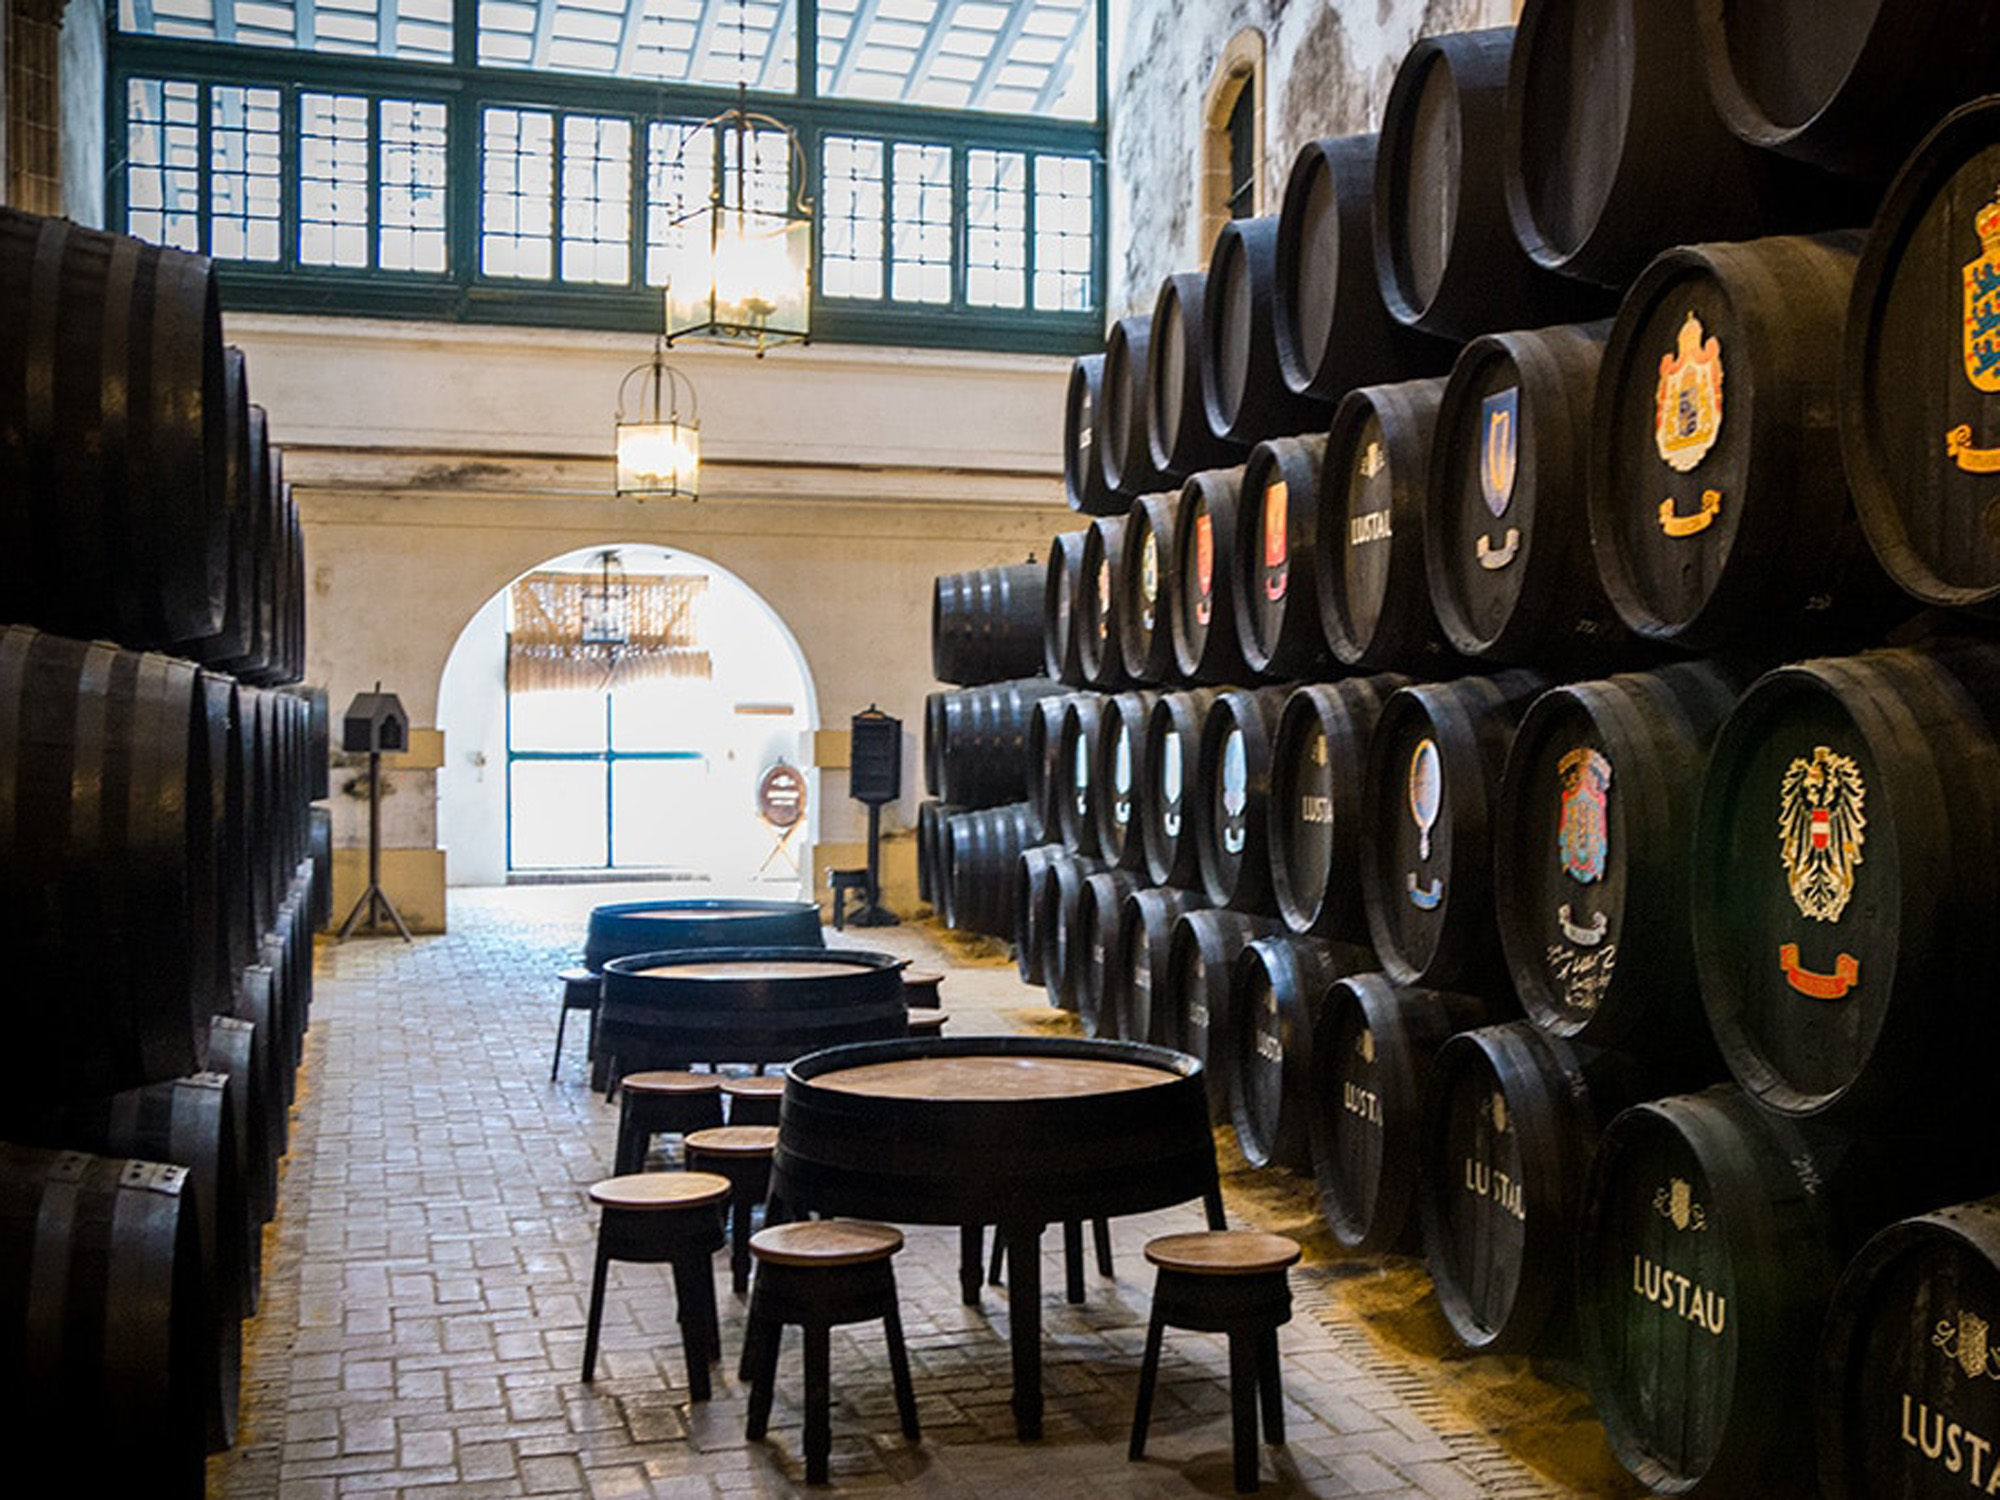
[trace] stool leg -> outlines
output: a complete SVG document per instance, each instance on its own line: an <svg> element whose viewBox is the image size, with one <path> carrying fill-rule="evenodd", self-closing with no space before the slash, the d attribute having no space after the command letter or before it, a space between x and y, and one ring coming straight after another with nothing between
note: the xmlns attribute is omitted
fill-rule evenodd
<svg viewBox="0 0 2000 1500"><path fill-rule="evenodd" d="M1257 1350L1253 1334L1233 1332L1228 1334L1232 1425L1232 1446L1235 1488L1240 1493L1252 1493L1258 1488L1257 1425Z"/></svg>
<svg viewBox="0 0 2000 1500"><path fill-rule="evenodd" d="M903 1434L914 1441L921 1437L910 1366L898 1307L891 1292L892 1300L883 1318L897 1406Z"/></svg>
<svg viewBox="0 0 2000 1500"><path fill-rule="evenodd" d="M746 1183L733 1194L731 1204L731 1267L733 1292L739 1299L746 1294L749 1283L751 1260L749 1244L752 1228L753 1196Z"/></svg>
<svg viewBox="0 0 2000 1500"><path fill-rule="evenodd" d="M1163 1319L1156 1307L1150 1317L1135 1404L1134 1420L1128 1450L1128 1459L1134 1462L1142 1458L1150 1419L1150 1409L1154 1395L1163 1334Z"/></svg>
<svg viewBox="0 0 2000 1500"><path fill-rule="evenodd" d="M989 1266L986 1279L989 1283L999 1284L1003 1279L1006 1254L1006 1242L1000 1228L996 1225Z"/></svg>
<svg viewBox="0 0 2000 1500"><path fill-rule="evenodd" d="M633 1118L629 1104L620 1123L614 1161L614 1175L626 1175L638 1172L642 1169L645 1155L650 1143L649 1133Z"/></svg>
<svg viewBox="0 0 2000 1500"><path fill-rule="evenodd" d="M600 1244L596 1257L591 1297L588 1315L582 1377L585 1384L593 1381L605 1292L609 1259L602 1246L600 1229Z"/></svg>
<svg viewBox="0 0 2000 1500"><path fill-rule="evenodd" d="M775 1373L782 1335L782 1324L776 1319L761 1316L753 1310L746 1331L741 1374L749 1381L750 1395L746 1418L746 1441L760 1441L765 1437L774 1394Z"/></svg>
<svg viewBox="0 0 2000 1500"><path fill-rule="evenodd" d="M979 1306L983 1276L983 1226L973 1224L961 1226L960 1280L962 1303L968 1306Z"/></svg>
<svg viewBox="0 0 2000 1500"><path fill-rule="evenodd" d="M1082 1220L1071 1219L1063 1222L1063 1237L1065 1257L1065 1288L1067 1302L1080 1305L1085 1299L1083 1269Z"/></svg>
<svg viewBox="0 0 2000 1500"><path fill-rule="evenodd" d="M698 1264L684 1256L673 1261L679 1327L681 1331L691 1400L708 1401L712 1394L708 1365L719 1351L713 1296L713 1284L706 1257Z"/></svg>
<svg viewBox="0 0 2000 1500"><path fill-rule="evenodd" d="M1114 1277L1110 1231L1108 1219L1098 1218L1093 1221L1093 1234L1099 1274L1106 1278Z"/></svg>
<svg viewBox="0 0 2000 1500"><path fill-rule="evenodd" d="M1281 1444L1285 1441L1282 1391L1280 1382L1277 1333L1274 1328L1258 1334L1258 1384L1262 1404L1265 1441L1271 1444Z"/></svg>
<svg viewBox="0 0 2000 1500"><path fill-rule="evenodd" d="M804 1437L807 1483L823 1484L828 1481L831 1440L830 1411L830 1343L828 1326L815 1320L807 1323L804 1329L805 1422Z"/></svg>
<svg viewBox="0 0 2000 1500"><path fill-rule="evenodd" d="M569 1006L565 1000L559 1015L559 1024L550 1073L550 1081L554 1082L557 1078Z"/></svg>

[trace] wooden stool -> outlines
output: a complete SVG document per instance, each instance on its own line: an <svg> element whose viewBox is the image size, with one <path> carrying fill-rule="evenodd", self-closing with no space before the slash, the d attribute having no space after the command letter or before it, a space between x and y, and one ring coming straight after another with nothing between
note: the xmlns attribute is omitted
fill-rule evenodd
<svg viewBox="0 0 2000 1500"><path fill-rule="evenodd" d="M805 1338L805 1454L807 1483L826 1483L831 1443L829 1330L832 1326L880 1318L884 1324L898 1412L903 1433L914 1442L921 1434L896 1296L892 1259L904 1243L901 1232L890 1226L854 1220L830 1219L782 1224L760 1230L750 1241L758 1265L749 1307L741 1374L751 1385L745 1438L760 1441L767 1431L783 1325L800 1324Z"/></svg>
<svg viewBox="0 0 2000 1500"><path fill-rule="evenodd" d="M727 1076L721 1079L721 1089L728 1102L728 1120L731 1125L775 1125L779 1124L780 1106L786 1082L783 1074L760 1074L751 1076Z"/></svg>
<svg viewBox="0 0 2000 1500"><path fill-rule="evenodd" d="M828 883L833 902L833 920L836 931L844 929L846 897L849 891L855 892L861 905L865 908L868 898L868 873L865 868L857 869L833 869L828 871Z"/></svg>
<svg viewBox="0 0 2000 1500"><path fill-rule="evenodd" d="M1224 1230L1177 1234L1156 1238L1147 1244L1144 1255L1158 1268L1128 1457L1134 1461L1142 1457L1156 1381L1163 1329L1168 1326L1228 1334L1235 1488L1243 1494L1258 1489L1257 1408L1261 1396L1265 1437L1270 1444L1283 1442L1282 1395L1279 1378L1277 1330L1292 1314L1287 1269L1301 1257L1300 1245L1285 1236L1261 1232Z"/></svg>
<svg viewBox="0 0 2000 1500"><path fill-rule="evenodd" d="M594 1059L596 1050L596 1020L601 991L601 976L585 967L562 969L558 977L563 985L562 1004L550 1075L551 1083L557 1079L568 1013L573 1010L589 1011L589 1023L587 1055Z"/></svg>
<svg viewBox="0 0 2000 1500"><path fill-rule="evenodd" d="M622 1081L621 1112L613 1170L620 1175L641 1171L653 1135L665 1132L684 1136L694 1131L724 1124L720 1080L716 1075L676 1071L654 1071L629 1074Z"/></svg>
<svg viewBox="0 0 2000 1500"><path fill-rule="evenodd" d="M691 1400L707 1400L712 1395L708 1366L721 1352L711 1259L723 1243L721 1209L731 1191L728 1179L709 1173L663 1172L621 1175L595 1183L588 1189L591 1200L602 1207L583 1363L583 1382L593 1381L608 1268L613 1260L643 1263L667 1263L672 1266Z"/></svg>
<svg viewBox="0 0 2000 1500"><path fill-rule="evenodd" d="M736 1295L743 1296L749 1285L751 1224L753 1210L767 1197L778 1132L777 1125L728 1125L697 1130L683 1137L684 1160L690 1169L714 1173L730 1182L730 1231L732 1284Z"/></svg>
<svg viewBox="0 0 2000 1500"><path fill-rule="evenodd" d="M933 1009L941 1006L940 987L945 975L939 972L910 969L905 969L902 976L904 998L907 1007Z"/></svg>
<svg viewBox="0 0 2000 1500"><path fill-rule="evenodd" d="M933 1037L941 1035L948 1019L946 1013L940 1010L911 1010L907 1017L907 1030L910 1037Z"/></svg>

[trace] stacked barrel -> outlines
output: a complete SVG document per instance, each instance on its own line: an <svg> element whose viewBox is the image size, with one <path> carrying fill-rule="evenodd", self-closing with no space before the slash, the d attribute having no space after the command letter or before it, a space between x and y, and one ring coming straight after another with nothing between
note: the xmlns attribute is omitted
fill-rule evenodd
<svg viewBox="0 0 2000 1500"><path fill-rule="evenodd" d="M1975 3L1734 8L1675 0L1527 0L1516 28L1423 38L1402 63L1377 134L1313 142L1297 157L1278 215L1230 224L1203 271L1178 272L1073 369L1064 421L1065 490L1090 526L1055 538L1048 577L1047 668L1070 689L1037 733L1051 844L1022 857L1023 965L1098 1033L1166 1042L1204 1057L1213 1105L1250 1162L1312 1170L1333 1236L1357 1254L1422 1250L1451 1332L1470 1351L1564 1353L1583 1371L1620 1461L1664 1494L1941 1495L1995 1487L2000 1449L2000 1195L1988 1077L1997 1031L1983 949L2000 901L2000 643L2000 192L2000 18Z"/></svg>
<svg viewBox="0 0 2000 1500"><path fill-rule="evenodd" d="M0 1104L0 1231L13 1277L0 1287L13 1337L0 1346L7 1402L20 1427L82 1454L113 1488L200 1495L206 1454L235 1440L241 1320L256 1308L262 1225L270 1218L311 987L314 886L309 802L325 793L325 695L296 687L304 657L302 530L238 349L224 347L213 270L205 258L0 208L0 524L0 933L14 976L13 1036L20 1065Z"/></svg>

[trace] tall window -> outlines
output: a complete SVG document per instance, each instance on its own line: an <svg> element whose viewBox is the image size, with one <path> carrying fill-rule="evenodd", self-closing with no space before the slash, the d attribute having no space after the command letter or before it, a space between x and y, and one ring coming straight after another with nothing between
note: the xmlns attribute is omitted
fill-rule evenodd
<svg viewBox="0 0 2000 1500"><path fill-rule="evenodd" d="M1203 153L1200 198L1206 240L1211 241L1227 220L1253 216L1260 211L1264 173L1263 128L1264 38L1256 29L1244 29L1231 38L1215 68L1203 106Z"/></svg>
<svg viewBox="0 0 2000 1500"><path fill-rule="evenodd" d="M1098 0L662 0L119 0L111 56L118 110L110 134L112 211L132 233L214 256L232 308L353 311L653 330L676 224L724 185L700 127L737 99L796 130L803 151L795 157L780 130L756 129L752 193L809 201L815 217L814 326L818 338L1055 350L1086 347L1101 338L1102 131L1098 123Z"/></svg>

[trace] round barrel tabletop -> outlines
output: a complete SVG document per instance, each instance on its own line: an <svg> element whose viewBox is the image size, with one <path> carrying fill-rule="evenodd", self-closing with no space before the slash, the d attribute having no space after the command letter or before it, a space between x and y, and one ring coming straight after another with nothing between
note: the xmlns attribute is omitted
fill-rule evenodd
<svg viewBox="0 0 2000 1500"><path fill-rule="evenodd" d="M812 1081L819 1088L880 1098L975 1102L1068 1098L1164 1086L1177 1082L1178 1075L1154 1066L1106 1059L1046 1056L973 1055L911 1057L819 1072Z"/></svg>
<svg viewBox="0 0 2000 1500"><path fill-rule="evenodd" d="M831 958L823 960L803 959L744 959L667 964L628 971L640 977L659 977L680 980L715 980L732 981L755 980L812 979L851 975L866 965Z"/></svg>

